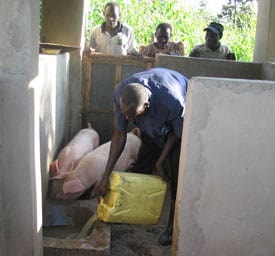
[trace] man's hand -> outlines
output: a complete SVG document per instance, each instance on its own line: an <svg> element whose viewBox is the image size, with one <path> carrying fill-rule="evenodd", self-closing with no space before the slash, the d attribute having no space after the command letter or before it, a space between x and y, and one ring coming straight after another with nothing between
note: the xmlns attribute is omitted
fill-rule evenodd
<svg viewBox="0 0 275 256"><path fill-rule="evenodd" d="M178 42L176 45L176 51L179 55L184 56L184 44L182 42Z"/></svg>
<svg viewBox="0 0 275 256"><path fill-rule="evenodd" d="M104 175L103 177L96 187L95 191L96 193L97 201L100 202L100 198L105 196L106 195L108 190L110 186L109 177L107 177Z"/></svg>
<svg viewBox="0 0 275 256"><path fill-rule="evenodd" d="M163 180L167 182L169 179L169 178L166 174L163 168L161 163L159 162L161 161L157 161L156 164L156 174L162 178Z"/></svg>
<svg viewBox="0 0 275 256"><path fill-rule="evenodd" d="M109 181L112 171L124 148L126 141L126 131L116 131L115 129L112 139L109 155L104 174L101 180L98 185L97 185L95 190L97 198L98 202L99 201L101 197L105 196L108 190L110 185L110 181Z"/></svg>
<svg viewBox="0 0 275 256"><path fill-rule="evenodd" d="M95 53L95 49L91 47L90 47L86 50L86 54L88 57Z"/></svg>
<svg viewBox="0 0 275 256"><path fill-rule="evenodd" d="M176 136L174 132L170 132L168 136L168 138L163 149L159 158L157 161L155 166L156 168L157 175L159 175L163 180L168 181L169 179L169 178L165 172L163 168L163 165L171 149L179 140Z"/></svg>

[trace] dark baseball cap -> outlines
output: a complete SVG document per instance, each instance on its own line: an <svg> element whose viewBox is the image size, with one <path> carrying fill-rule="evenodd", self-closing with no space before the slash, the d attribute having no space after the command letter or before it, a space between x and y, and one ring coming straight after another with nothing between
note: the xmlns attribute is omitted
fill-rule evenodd
<svg viewBox="0 0 275 256"><path fill-rule="evenodd" d="M203 30L205 31L209 30L216 34L219 34L220 35L220 39L223 35L223 32L224 28L222 24L216 22L212 22Z"/></svg>

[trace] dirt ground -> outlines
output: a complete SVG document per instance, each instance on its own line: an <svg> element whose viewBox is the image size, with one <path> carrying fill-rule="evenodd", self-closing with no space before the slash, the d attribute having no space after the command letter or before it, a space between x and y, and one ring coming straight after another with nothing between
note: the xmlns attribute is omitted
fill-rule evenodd
<svg viewBox="0 0 275 256"><path fill-rule="evenodd" d="M159 223L155 225L136 225L116 224L112 224L111 229L111 249L110 256L171 256L171 246L162 246L158 244L158 238L161 233L165 229L168 219L169 212L170 206L170 196L167 192Z"/></svg>

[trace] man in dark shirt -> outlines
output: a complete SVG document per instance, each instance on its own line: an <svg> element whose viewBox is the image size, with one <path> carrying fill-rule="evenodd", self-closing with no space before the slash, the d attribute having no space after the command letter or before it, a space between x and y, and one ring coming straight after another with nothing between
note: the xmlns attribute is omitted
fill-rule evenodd
<svg viewBox="0 0 275 256"><path fill-rule="evenodd" d="M182 42L172 42L170 41L172 34L172 26L168 23L161 23L157 26L156 30L155 34L154 34L157 41L150 44L146 46L141 46L140 49L140 53L144 56L151 57L155 57L157 53L158 54L164 54L178 56L183 56L184 54L184 46Z"/></svg>
<svg viewBox="0 0 275 256"><path fill-rule="evenodd" d="M235 60L236 59L235 55L230 49L227 45L222 45L220 42L221 37L222 39L224 29L223 25L219 23L216 22L212 22L203 30L206 31L205 39L205 43L203 44L198 45L194 47L189 55L190 57L211 58L216 59L220 59Z"/></svg>
<svg viewBox="0 0 275 256"><path fill-rule="evenodd" d="M173 224L178 177L178 171L182 132L185 110L185 105L188 81L184 76L175 71L163 68L153 68L133 75L121 82L114 93L115 113L116 125L112 140L109 156L104 175L96 190L97 197L104 196L109 188L109 178L117 160L123 151L126 139L127 128L129 121L133 121L135 125L139 127L141 131L142 144L137 161L133 167L132 171L143 173L152 174L154 171L165 180L171 179L171 201L169 221L166 229L159 239L160 244L165 245L170 245L172 241ZM169 159L170 169L168 176L164 169L164 162Z"/></svg>

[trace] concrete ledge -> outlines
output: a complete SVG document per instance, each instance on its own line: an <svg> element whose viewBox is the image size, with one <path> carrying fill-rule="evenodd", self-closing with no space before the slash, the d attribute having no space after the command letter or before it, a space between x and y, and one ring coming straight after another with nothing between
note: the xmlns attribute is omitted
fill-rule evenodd
<svg viewBox="0 0 275 256"><path fill-rule="evenodd" d="M219 77L229 78L252 79L261 79L262 63L250 62L241 62L233 61L202 58L182 57L162 55L156 55L156 66L163 67L176 70L180 72L184 75L189 78L196 76Z"/></svg>
<svg viewBox="0 0 275 256"><path fill-rule="evenodd" d="M88 256L92 255L95 256L108 256L110 252L110 240L111 236L110 232L110 224L104 223L97 220L94 223L87 231L87 235L80 237L79 236L84 226L95 213L97 205L96 199L91 200L83 200L61 201L60 200L48 201L44 213L44 225L43 238L44 256L50 256L55 255L62 256L69 255L73 256L77 255Z"/></svg>

